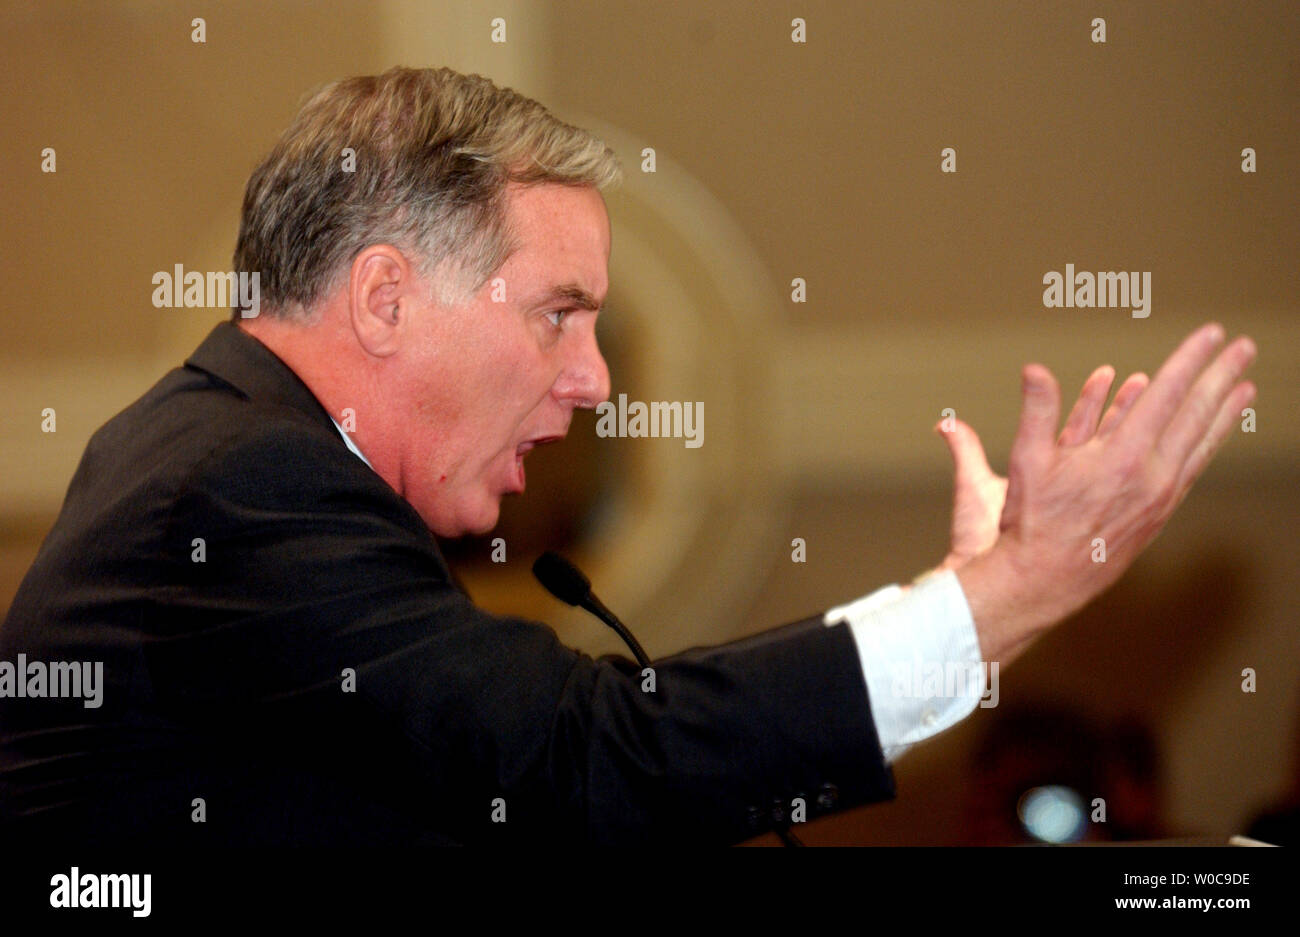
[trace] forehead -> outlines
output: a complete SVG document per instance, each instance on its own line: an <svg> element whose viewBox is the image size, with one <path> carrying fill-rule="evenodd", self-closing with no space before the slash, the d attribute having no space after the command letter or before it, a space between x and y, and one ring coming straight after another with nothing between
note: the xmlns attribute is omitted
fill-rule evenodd
<svg viewBox="0 0 1300 937"><path fill-rule="evenodd" d="M603 197L594 187L551 184L521 186L512 183L507 191L507 213L518 248L507 263L531 280L552 280L556 283L574 283L597 297L603 297L607 289L607 270L610 248L610 225ZM548 287L554 284L535 282L535 286Z"/></svg>

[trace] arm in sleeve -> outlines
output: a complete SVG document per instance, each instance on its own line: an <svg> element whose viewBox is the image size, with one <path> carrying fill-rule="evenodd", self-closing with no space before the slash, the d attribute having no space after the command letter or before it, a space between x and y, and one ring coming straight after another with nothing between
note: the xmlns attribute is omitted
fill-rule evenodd
<svg viewBox="0 0 1300 937"><path fill-rule="evenodd" d="M773 808L804 797L808 816L893 797L893 776L881 752L851 630L810 619L722 646L694 649L653 662L653 693L637 665L623 657L593 658L564 646L544 624L486 614L454 586L431 535L410 506L327 434L278 425L247 435L215 452L192 474L170 524L171 556L186 557L192 537L206 537L206 564L177 563L177 585L159 611L150 674L166 706L194 725L255 734L282 757L308 762L465 841L546 836L597 842L735 842L773 828ZM341 674L354 674L355 693L341 691ZM491 821L498 798L506 822Z"/></svg>

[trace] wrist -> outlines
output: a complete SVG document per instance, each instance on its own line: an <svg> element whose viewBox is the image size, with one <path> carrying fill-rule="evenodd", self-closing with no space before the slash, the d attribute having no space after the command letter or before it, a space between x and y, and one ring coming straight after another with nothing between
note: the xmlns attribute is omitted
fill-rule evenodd
<svg viewBox="0 0 1300 937"><path fill-rule="evenodd" d="M1034 606L1022 589L1027 579L1016 564L1008 549L1000 545L970 560L955 570L971 613L980 647L982 660L1008 663L1013 651L1021 649L1042 630L1042 624L1034 613Z"/></svg>

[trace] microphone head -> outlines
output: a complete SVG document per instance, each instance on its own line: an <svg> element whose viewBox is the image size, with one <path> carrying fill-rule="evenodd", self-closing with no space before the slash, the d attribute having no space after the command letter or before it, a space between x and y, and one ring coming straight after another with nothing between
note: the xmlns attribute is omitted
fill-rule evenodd
<svg viewBox="0 0 1300 937"><path fill-rule="evenodd" d="M570 562L562 556L552 551L547 551L537 558L532 568L534 575L549 592L559 599L571 605L578 605L588 598L591 592L591 582Z"/></svg>

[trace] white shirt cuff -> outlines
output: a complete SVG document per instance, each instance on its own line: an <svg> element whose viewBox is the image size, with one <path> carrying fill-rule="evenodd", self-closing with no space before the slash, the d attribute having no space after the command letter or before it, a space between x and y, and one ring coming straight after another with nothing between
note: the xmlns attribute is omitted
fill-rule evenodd
<svg viewBox="0 0 1300 937"><path fill-rule="evenodd" d="M914 744L950 728L979 706L996 706L997 664L991 664L986 674L971 613L954 571L949 570L929 576L905 592L897 585L887 586L853 602L826 611L823 620L826 626L846 621L856 643L882 752L888 762L893 762Z"/></svg>

